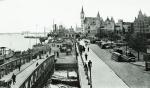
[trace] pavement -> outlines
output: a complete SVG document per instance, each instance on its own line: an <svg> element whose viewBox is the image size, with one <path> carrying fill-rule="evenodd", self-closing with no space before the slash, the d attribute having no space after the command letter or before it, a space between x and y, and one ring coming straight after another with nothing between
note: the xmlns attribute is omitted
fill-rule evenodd
<svg viewBox="0 0 150 88"><path fill-rule="evenodd" d="M92 61L92 67L91 71L92 75L91 73L92 81L91 79L92 84L92 88L130 88L122 81L123 80L119 78L112 69L108 68L110 67L102 61L101 58L100 58L90 49L88 53L87 48L85 52L85 53L83 53L82 57L83 57L84 62L87 63L89 59L90 60ZM84 78L81 81L81 85L87 85L88 84L84 82L86 81L85 78L81 77ZM88 60L86 61L84 56L86 55L84 54L87 53L88 55ZM79 43L84 45L84 42L82 41ZM81 74L81 72L78 72L83 76L86 74ZM83 87L81 86L81 88L86 88L88 87ZM81 71L83 70L78 70Z"/></svg>
<svg viewBox="0 0 150 88"><path fill-rule="evenodd" d="M134 65L139 66L145 67L145 63L146 62L142 61L137 62L139 61L135 62L129 62Z"/></svg>
<svg viewBox="0 0 150 88"><path fill-rule="evenodd" d="M126 62L118 62L114 60L111 59L111 55L113 55L105 49L98 48L100 47L94 44L90 44L90 49L92 49L92 51L106 63L115 73L120 78L131 88L150 88L150 71L145 71L145 67L141 66L134 65L130 63Z"/></svg>
<svg viewBox="0 0 150 88"><path fill-rule="evenodd" d="M28 66L32 65L36 60L33 60L28 63L22 65L19 72L19 69L12 70L14 71L12 72L11 72L0 79L0 81L9 82L7 81L11 80L12 74L14 73L16 75L20 73L25 70Z"/></svg>
<svg viewBox="0 0 150 88"><path fill-rule="evenodd" d="M26 80L28 76L29 77L32 72L37 68L36 63L37 63L41 64L44 60L45 62L45 59L40 59L36 61L31 65L23 71L16 76L16 82L13 86L13 82L11 85L11 88L18 88L22 85L25 80L25 78Z"/></svg>
<svg viewBox="0 0 150 88"><path fill-rule="evenodd" d="M81 59L81 55L79 53L77 57L78 59L77 58L78 62L78 67L79 77L80 87L83 88L90 88L90 86L88 84L87 76L85 74L84 67L83 63ZM79 52L78 48L77 47L77 52Z"/></svg>
<svg viewBox="0 0 150 88"><path fill-rule="evenodd" d="M7 75L0 79L1 80L7 82L5 81L11 80L11 79L13 72L16 76L16 84L15 82L14 86L12 82L10 86L12 87L10 88L19 88L20 85L21 87L21 85L25 80L37 67L36 64L38 64L36 63L41 64L44 60L45 62L46 54L44 55L42 55L42 59L39 59L39 56L38 58L31 61L30 62L23 65L21 67L20 71L17 69L16 69L12 72L11 72ZM47 53L49 56L50 56L48 53Z"/></svg>

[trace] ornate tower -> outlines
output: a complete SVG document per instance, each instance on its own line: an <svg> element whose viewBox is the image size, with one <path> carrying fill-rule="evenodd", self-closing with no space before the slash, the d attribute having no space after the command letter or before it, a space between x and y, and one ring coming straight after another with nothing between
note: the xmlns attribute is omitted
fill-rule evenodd
<svg viewBox="0 0 150 88"><path fill-rule="evenodd" d="M97 17L100 21L100 15L98 11Z"/></svg>
<svg viewBox="0 0 150 88"><path fill-rule="evenodd" d="M97 18L97 24L96 22L98 28L99 26L100 28L101 22L101 20L99 12L98 11Z"/></svg>
<svg viewBox="0 0 150 88"><path fill-rule="evenodd" d="M83 5L82 8L80 15L81 23L82 32L84 32L84 21L85 15L84 17L85 13L84 15Z"/></svg>

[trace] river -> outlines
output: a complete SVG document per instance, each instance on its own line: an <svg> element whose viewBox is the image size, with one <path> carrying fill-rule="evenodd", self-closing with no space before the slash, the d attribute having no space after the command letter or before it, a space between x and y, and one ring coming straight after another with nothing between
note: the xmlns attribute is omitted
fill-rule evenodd
<svg viewBox="0 0 150 88"><path fill-rule="evenodd" d="M0 34L0 47L8 47L6 48L11 49L16 51L20 50L18 51L22 50L20 51L27 50L28 48L32 48L33 45L37 43L39 43L39 39L34 39L24 38L24 35L18 34Z"/></svg>

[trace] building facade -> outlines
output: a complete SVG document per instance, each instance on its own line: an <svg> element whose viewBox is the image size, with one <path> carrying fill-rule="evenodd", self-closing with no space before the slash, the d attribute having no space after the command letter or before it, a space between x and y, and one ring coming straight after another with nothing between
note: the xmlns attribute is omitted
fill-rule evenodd
<svg viewBox="0 0 150 88"><path fill-rule="evenodd" d="M96 17L86 17L82 6L81 15L80 13L81 19L80 17L81 21L81 25L82 33L85 33L89 35L90 36L95 36L93 35L97 34L97 29L100 28L101 24L102 26L103 20L100 16L99 11Z"/></svg>
<svg viewBox="0 0 150 88"><path fill-rule="evenodd" d="M150 17L149 17L142 13L142 11L140 10L137 18L135 18L134 23L134 32L137 33L150 33Z"/></svg>
<svg viewBox="0 0 150 88"><path fill-rule="evenodd" d="M124 21L120 19L120 21L119 19L115 26L115 33L119 34L123 34L121 35L128 33L132 34L134 31L134 23L132 22L124 22Z"/></svg>
<svg viewBox="0 0 150 88"><path fill-rule="evenodd" d="M106 32L107 33L109 31L114 32L115 28L115 22L112 16L110 20L107 16L107 18L104 22L103 19L100 15L99 12L98 12L96 17L86 17L82 6L81 14L80 12L81 19L80 17L81 21L81 25L82 33L88 34L88 36L91 36L95 37L95 35L100 34L100 30L101 32L102 30Z"/></svg>
<svg viewBox="0 0 150 88"><path fill-rule="evenodd" d="M103 24L103 28L104 30L113 32L115 29L115 22L112 16L110 20L107 16L107 18Z"/></svg>

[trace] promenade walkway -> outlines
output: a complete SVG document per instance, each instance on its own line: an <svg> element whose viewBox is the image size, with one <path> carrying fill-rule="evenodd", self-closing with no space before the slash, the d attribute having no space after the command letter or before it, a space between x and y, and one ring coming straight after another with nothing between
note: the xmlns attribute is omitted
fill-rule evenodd
<svg viewBox="0 0 150 88"><path fill-rule="evenodd" d="M30 65L16 76L16 82L13 86L13 83L11 84L11 88L19 88L24 81L28 76L30 76L31 73L37 68L36 64L38 63L40 65L44 60L45 62L46 55L46 54L42 56L42 59L38 59L35 61L33 61L35 62ZM48 53L48 55L49 55L49 54Z"/></svg>
<svg viewBox="0 0 150 88"><path fill-rule="evenodd" d="M87 76L85 74L84 67L81 56L80 55L79 53L77 59L78 57L77 61L78 59L78 65L79 79L81 88L90 88L90 86L88 84ZM79 52L78 48L77 47L77 52Z"/></svg>
<svg viewBox="0 0 150 88"><path fill-rule="evenodd" d="M16 76L17 75L23 71L29 66L33 64L36 60L33 60L28 63L22 65L19 72L19 69L15 69L12 73L11 71L8 75L6 75L0 79L0 81L2 81L6 82L10 81L13 74L13 72Z"/></svg>
<svg viewBox="0 0 150 88"><path fill-rule="evenodd" d="M10 81L13 73L16 75L16 82L13 86L13 83L10 84L11 88L19 88L19 87L30 74L35 70L37 66L36 65L37 63L40 64L44 61L45 61L46 55L50 55L49 56L51 55L48 53L43 55L42 54L42 59L38 59L40 58L38 56L37 59L34 59L28 63L25 63L25 64L21 66L20 71L18 70L20 69L16 69L12 72L11 72L7 75L6 75L0 79L0 81L2 81L6 82Z"/></svg>
<svg viewBox="0 0 150 88"><path fill-rule="evenodd" d="M90 60L92 61L92 67L91 72L92 82L91 80L92 84L92 88L129 88L114 72L113 70L109 68L110 67L106 65L91 49L90 48L89 53L87 50L87 48L84 54L83 52L82 56L85 63L87 63L89 59ZM80 83L81 83L81 85L85 85L84 83L85 80L82 76L81 80L82 79ZM88 55L88 60L86 62L85 58L85 54L86 52ZM85 45L83 41L81 41L80 44ZM80 73L82 72L79 72L83 77L85 75ZM81 88L89 88L87 87L83 87L81 86ZM78 70L81 71L83 70Z"/></svg>

